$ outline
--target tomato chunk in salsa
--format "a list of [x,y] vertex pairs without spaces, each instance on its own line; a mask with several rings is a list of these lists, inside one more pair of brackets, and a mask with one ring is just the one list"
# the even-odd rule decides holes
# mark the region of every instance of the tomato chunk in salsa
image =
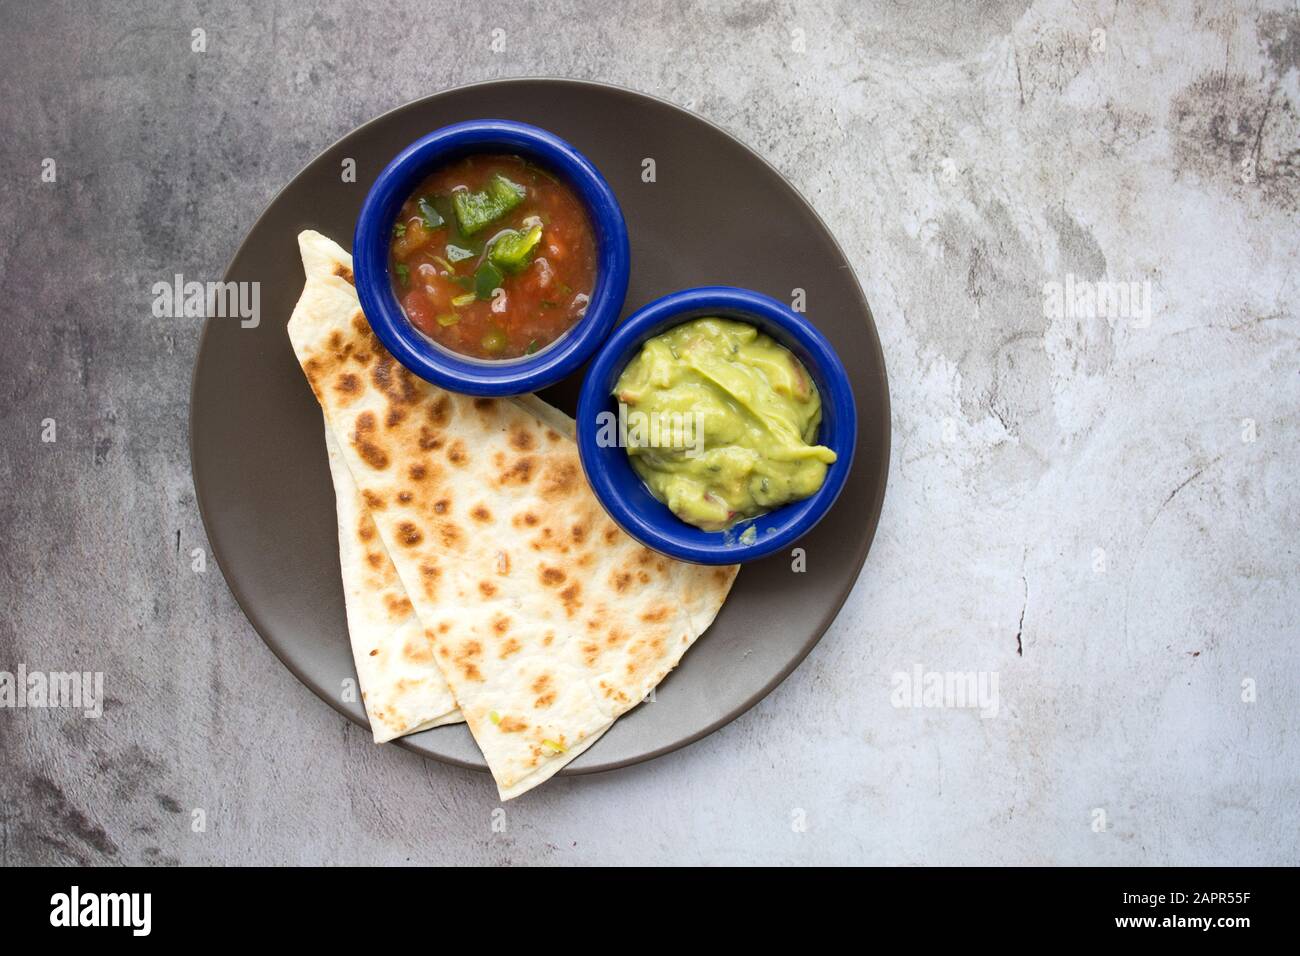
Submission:
[[584,315],[595,283],[596,253],[594,234],[584,207],[571,189],[548,172],[517,156],[474,155],[459,159],[430,175],[404,203],[394,224],[390,250],[390,269],[396,293],[411,323],[432,340],[457,353],[481,359],[510,359],[533,354],[558,339]]

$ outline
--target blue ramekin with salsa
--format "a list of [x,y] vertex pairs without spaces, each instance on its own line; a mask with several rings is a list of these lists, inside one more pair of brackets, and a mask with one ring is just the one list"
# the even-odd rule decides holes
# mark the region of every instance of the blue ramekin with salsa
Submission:
[[359,298],[370,325],[385,347],[408,369],[437,385],[466,394],[500,396],[536,391],[575,372],[608,337],[623,306],[630,270],[626,223],[614,193],[598,170],[571,145],[539,127],[504,120],[478,120],[444,127],[409,145],[379,174],[362,207],[354,237],[354,275]]
[[701,564],[728,564],[758,559],[787,547],[824,518],[845,485],[856,447],[857,419],[852,389],[843,365],[828,341],[811,323],[777,300],[753,291],[728,287],[703,287],[670,294],[638,310],[615,331],[589,369],[578,400],[577,429],[581,464],[598,499],[617,524],[646,546],[674,558]]

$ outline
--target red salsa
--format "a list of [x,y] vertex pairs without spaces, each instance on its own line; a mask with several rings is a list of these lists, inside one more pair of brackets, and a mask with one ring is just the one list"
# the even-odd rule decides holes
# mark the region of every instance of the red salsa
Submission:
[[535,353],[558,339],[585,314],[597,273],[594,233],[583,205],[571,189],[545,170],[514,155],[474,155],[455,161],[429,176],[404,203],[394,225],[390,251],[390,270],[397,295],[413,325],[432,340],[457,353],[481,359],[511,359]]

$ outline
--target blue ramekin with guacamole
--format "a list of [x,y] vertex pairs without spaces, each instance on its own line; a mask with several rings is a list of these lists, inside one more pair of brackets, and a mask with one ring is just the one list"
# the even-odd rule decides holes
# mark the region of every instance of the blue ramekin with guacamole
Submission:
[[681,290],[650,303],[617,328],[589,369],[581,391],[577,414],[579,451],[586,476],[602,505],[620,527],[645,545],[670,557],[701,564],[732,564],[761,558],[787,547],[823,519],[844,487],[856,446],[857,420],[852,390],[844,366],[825,337],[803,317],[776,300],[751,290],[719,286]]

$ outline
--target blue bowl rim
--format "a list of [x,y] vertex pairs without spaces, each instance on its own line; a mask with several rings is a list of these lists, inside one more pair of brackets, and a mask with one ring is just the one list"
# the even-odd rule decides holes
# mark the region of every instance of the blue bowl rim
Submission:
[[[379,341],[408,369],[430,382],[461,393],[485,396],[507,396],[535,391],[562,380],[583,365],[608,336],[622,311],[630,272],[630,251],[625,218],[614,192],[597,168],[572,145],[540,127],[508,120],[480,119],[444,126],[407,145],[378,175],[361,208],[354,235],[354,281],[363,310]],[[387,258],[392,221],[401,205],[420,182],[440,164],[463,155],[490,150],[522,155],[563,178],[582,200],[594,229],[597,247],[596,283],[585,315],[561,338],[532,357],[487,362],[457,355],[430,342],[410,323],[393,290]]]
[[[825,336],[807,320],[776,299],[750,290],[721,285],[680,290],[650,302],[619,326],[590,367],[581,390],[576,418],[580,458],[586,477],[605,510],[622,529],[643,544],[670,557],[699,564],[729,564],[754,560],[777,552],[808,532],[827,514],[847,483],[857,444],[857,413],[851,384],[843,364]],[[818,440],[838,453],[822,485],[815,494],[739,524],[724,532],[704,532],[685,523],[655,500],[648,515],[633,508],[616,485],[607,455],[622,454],[626,475],[640,483],[622,448],[598,446],[594,424],[597,414],[612,407],[611,385],[647,339],[678,324],[709,314],[753,322],[799,356],[818,387],[823,406],[823,421]],[[744,528],[758,521],[773,529],[748,545],[737,541]],[[827,432],[828,409],[835,428]]]

